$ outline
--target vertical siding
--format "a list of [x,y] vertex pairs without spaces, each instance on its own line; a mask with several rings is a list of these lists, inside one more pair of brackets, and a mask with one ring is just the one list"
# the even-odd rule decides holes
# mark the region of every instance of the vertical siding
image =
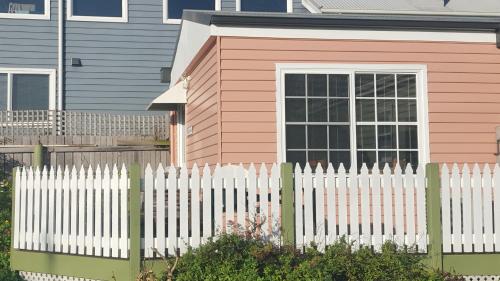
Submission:
[[0,67],[17,68],[47,68],[54,69],[57,65],[57,0],[51,0],[51,20],[40,20],[12,19],[0,18]]
[[500,122],[500,52],[494,44],[439,42],[407,42],[328,40],[265,39],[222,37],[221,44],[222,162],[276,162],[276,147],[275,64],[287,62],[345,63],[424,64],[428,65],[428,76],[429,120],[431,161],[440,162],[468,162],[495,163],[495,128]]
[[218,58],[216,44],[212,44],[202,56],[200,60],[194,68],[190,75],[192,79],[190,85],[187,97],[188,103],[186,107],[186,127],[192,126],[193,131],[192,135],[187,136],[186,145],[186,156],[188,166],[192,166],[195,162],[199,165],[209,164],[214,166],[219,160],[219,150],[220,144],[219,140],[218,101],[218,81],[219,77]]
[[[154,0],[129,0],[129,23],[114,23],[66,21],[66,94],[65,98],[66,108],[72,110],[81,110],[133,112],[144,111],[147,105],[157,96],[168,88],[168,84],[160,84],[160,68],[171,65],[174,50],[180,26],[175,24],[162,24],[162,1]],[[71,67],[71,58],[81,58],[83,67]]]

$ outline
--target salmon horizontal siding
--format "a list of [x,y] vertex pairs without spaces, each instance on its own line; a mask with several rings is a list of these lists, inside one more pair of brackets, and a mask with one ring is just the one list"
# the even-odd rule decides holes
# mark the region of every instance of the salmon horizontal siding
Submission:
[[218,82],[219,77],[218,73],[217,50],[215,43],[204,51],[207,53],[201,55],[189,74],[191,80],[187,96],[188,103],[186,107],[186,116],[185,125],[192,128],[192,134],[186,137],[186,157],[188,166],[192,166],[195,163],[202,166],[206,163],[213,165],[218,162],[218,156],[220,147],[218,133],[219,129],[218,122],[218,108],[217,104]]
[[[236,162],[261,162],[274,155],[270,149],[276,149],[276,108],[275,104],[276,92],[276,63],[381,64],[422,64],[427,66],[429,123],[431,161],[442,162],[468,162],[491,163],[495,162],[495,127],[500,124],[500,52],[494,44],[484,43],[403,41],[358,40],[336,40],[221,37],[221,62],[222,152],[223,161]],[[278,160],[274,158],[270,162]]]

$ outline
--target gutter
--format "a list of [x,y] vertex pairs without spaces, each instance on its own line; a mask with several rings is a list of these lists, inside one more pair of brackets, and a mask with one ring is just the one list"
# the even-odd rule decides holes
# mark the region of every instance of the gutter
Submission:
[[58,98],[57,103],[57,107],[59,111],[63,110],[63,101],[64,79],[64,52],[63,48],[64,42],[64,0],[58,0],[58,67],[57,74],[58,78],[57,79],[57,94]]

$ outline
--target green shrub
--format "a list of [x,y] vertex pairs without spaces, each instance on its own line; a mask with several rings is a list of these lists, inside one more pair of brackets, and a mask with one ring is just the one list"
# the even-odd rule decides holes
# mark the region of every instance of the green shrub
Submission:
[[197,249],[188,251],[188,253],[181,257],[174,273],[174,281],[208,281],[213,280],[221,281],[225,280],[250,281],[279,281],[284,280],[295,281],[364,281],[375,280],[379,281],[408,280],[424,280],[428,281],[449,280],[462,280],[449,275],[439,274],[429,269],[421,263],[422,256],[413,254],[409,250],[401,249],[391,243],[386,243],[379,254],[365,246],[354,252],[351,245],[342,240],[328,248],[323,254],[310,247],[304,254],[291,248],[277,248],[271,244],[253,239],[242,238],[235,235],[225,235],[214,241],[211,241]]
[[11,232],[11,190],[11,184],[7,180],[2,172],[0,170],[0,280],[5,281],[15,281],[22,280],[15,272],[10,271],[10,254]]

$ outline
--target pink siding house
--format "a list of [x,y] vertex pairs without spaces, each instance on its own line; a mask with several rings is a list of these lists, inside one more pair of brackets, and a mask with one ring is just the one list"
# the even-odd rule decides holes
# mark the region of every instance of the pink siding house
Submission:
[[[179,83],[163,95],[164,100],[152,103],[175,111],[172,126],[172,159],[180,165],[265,162],[330,163],[358,167],[365,161],[368,165],[390,163],[462,162],[495,163],[497,147],[495,131],[500,124],[500,21],[499,17],[439,15],[416,16],[380,15],[270,15],[239,13],[186,12],[172,70],[172,85]],[[182,103],[168,97],[184,95]]]

